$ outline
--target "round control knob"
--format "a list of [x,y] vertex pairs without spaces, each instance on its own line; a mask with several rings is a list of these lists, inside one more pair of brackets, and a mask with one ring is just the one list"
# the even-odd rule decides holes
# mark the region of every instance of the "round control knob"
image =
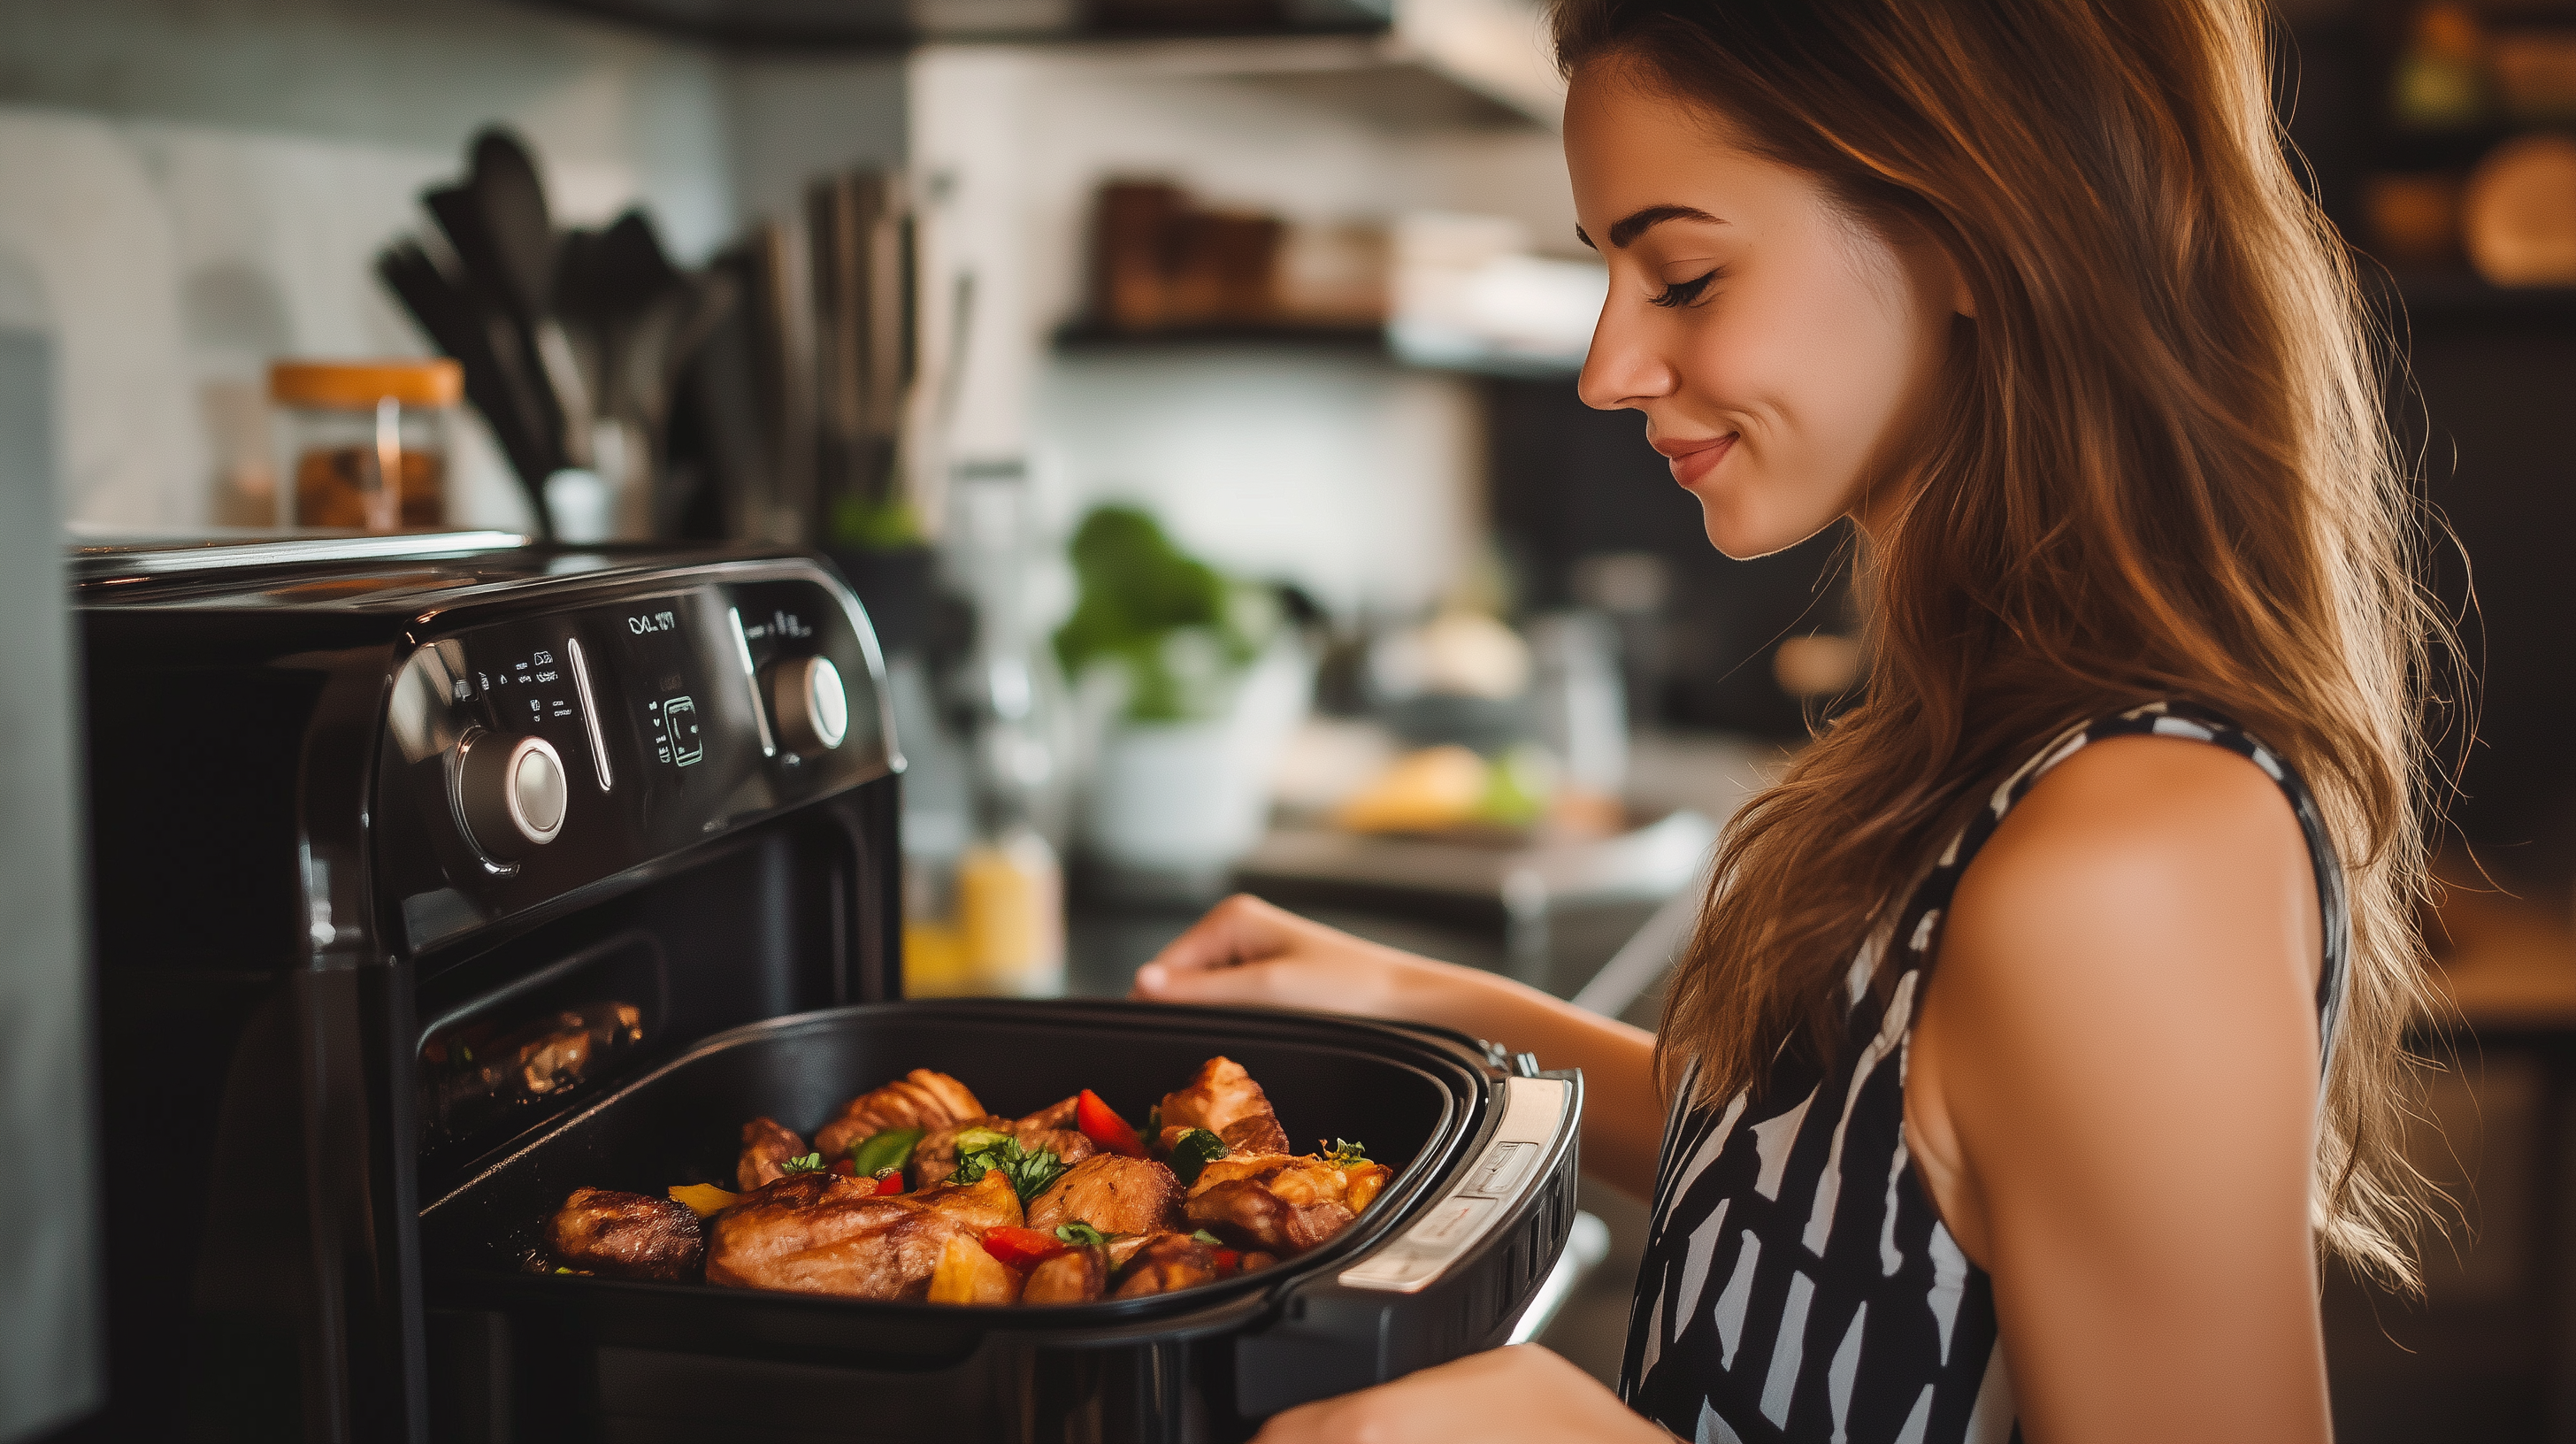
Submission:
[[471,842],[485,855],[501,862],[514,861],[557,838],[564,822],[570,790],[566,771],[554,747],[540,736],[512,737],[477,731],[460,742],[457,775],[457,807]]
[[787,660],[776,667],[771,690],[780,744],[799,756],[812,756],[838,747],[847,735],[848,697],[840,674],[829,659],[817,656]]

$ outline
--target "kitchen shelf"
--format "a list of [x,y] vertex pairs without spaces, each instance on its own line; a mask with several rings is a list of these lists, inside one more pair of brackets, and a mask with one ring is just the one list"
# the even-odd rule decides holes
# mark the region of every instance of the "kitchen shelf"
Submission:
[[1131,330],[1092,321],[1076,321],[1059,328],[1054,338],[1057,354],[1073,356],[1148,356],[1210,350],[1244,350],[1327,355],[1446,373],[1526,379],[1571,378],[1579,371],[1579,360],[1523,356],[1499,351],[1430,358],[1407,354],[1396,346],[1383,326],[1228,323]]
[[1072,3],[1066,0],[749,0],[520,0],[525,5],[625,22],[656,33],[710,44],[751,48],[898,49],[933,42],[1022,42],[1237,37],[1290,37],[1383,34],[1393,25],[1390,0],[1130,0],[1125,3]]

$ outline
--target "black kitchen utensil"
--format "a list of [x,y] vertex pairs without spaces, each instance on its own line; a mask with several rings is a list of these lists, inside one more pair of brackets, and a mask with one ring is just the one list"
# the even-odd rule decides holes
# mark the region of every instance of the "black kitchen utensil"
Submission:
[[545,437],[544,419],[515,367],[517,358],[495,348],[490,315],[471,294],[443,273],[417,241],[401,240],[378,253],[377,273],[435,345],[464,368],[466,396],[483,416],[526,494],[539,535],[553,539],[552,521],[544,502],[544,482],[557,468],[557,457]]
[[472,173],[468,183],[483,219],[509,303],[525,329],[535,360],[554,395],[562,424],[561,449],[571,466],[591,465],[590,423],[596,409],[568,340],[553,313],[557,241],[541,177],[526,144],[506,129],[490,128],[477,135],[470,150]]

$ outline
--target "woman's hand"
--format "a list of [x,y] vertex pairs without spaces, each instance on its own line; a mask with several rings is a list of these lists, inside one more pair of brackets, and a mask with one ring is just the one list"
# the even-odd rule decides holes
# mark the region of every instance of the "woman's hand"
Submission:
[[1246,1004],[1303,1008],[1418,1021],[1441,1021],[1448,1012],[1443,997],[1473,988],[1485,975],[1408,954],[1296,916],[1248,895],[1236,895],[1219,904],[1138,972],[1132,995],[1147,1000],[1231,1005]]
[[1138,972],[1132,996],[1153,1001],[1304,1008],[1433,1024],[1537,1054],[1542,1068],[1579,1068],[1584,1074],[1583,1160],[1586,1171],[1641,1199],[1651,1196],[1665,1106],[1653,1073],[1654,1036],[1495,974],[1415,956],[1301,918],[1252,897],[1237,895],[1218,905]]
[[1626,1408],[1612,1393],[1551,1350],[1534,1345],[1520,1345],[1473,1355],[1381,1386],[1295,1408],[1272,1417],[1254,1444],[1444,1444],[1453,1440],[1475,1440],[1482,1444],[1671,1444],[1671,1435]]

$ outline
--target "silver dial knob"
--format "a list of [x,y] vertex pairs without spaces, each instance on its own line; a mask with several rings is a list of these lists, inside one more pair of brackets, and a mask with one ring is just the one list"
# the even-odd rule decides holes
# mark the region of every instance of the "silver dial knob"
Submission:
[[801,756],[813,756],[840,746],[847,733],[848,698],[840,673],[829,659],[817,656],[783,661],[775,668],[772,685],[773,708],[780,746]]
[[566,771],[554,747],[540,736],[512,737],[477,730],[460,742],[456,776],[458,812],[472,843],[488,857],[501,862],[515,861],[555,839],[563,826],[570,792]]

